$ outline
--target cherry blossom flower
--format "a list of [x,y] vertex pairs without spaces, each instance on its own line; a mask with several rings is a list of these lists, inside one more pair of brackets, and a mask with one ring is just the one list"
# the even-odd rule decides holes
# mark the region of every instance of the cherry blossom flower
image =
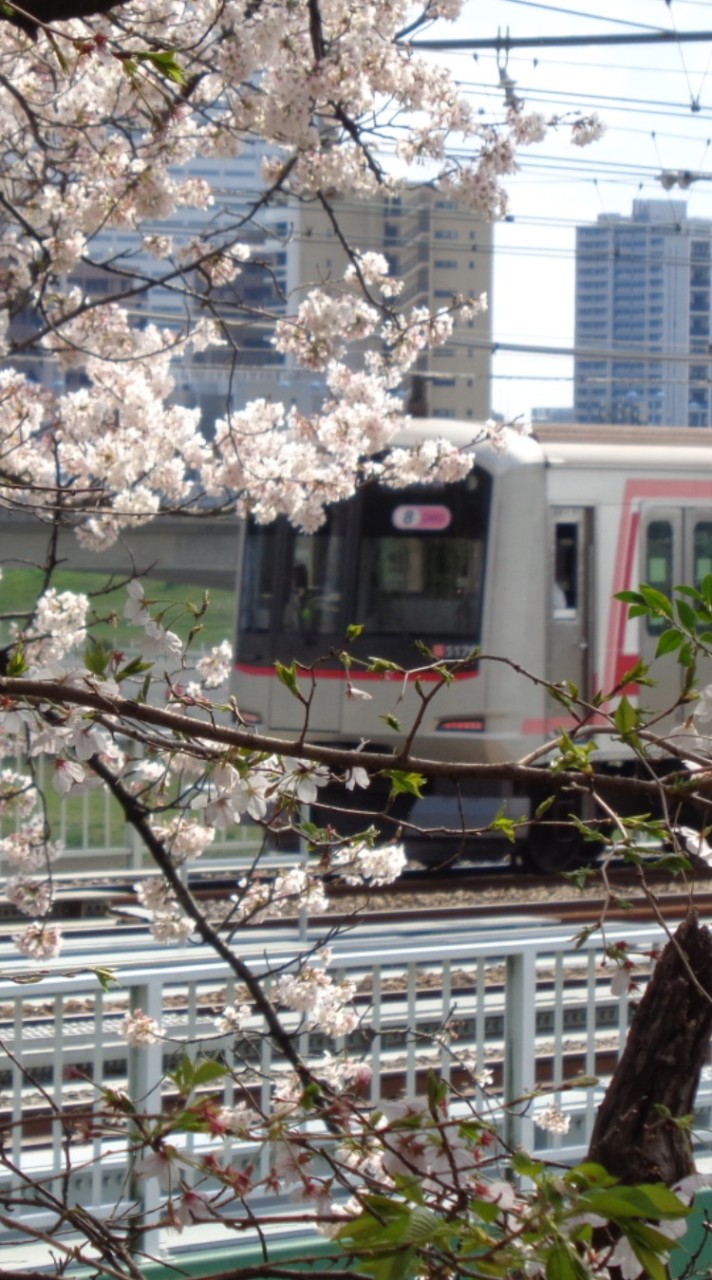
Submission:
[[246,1004],[226,1006],[220,1015],[215,1018],[215,1024],[219,1033],[226,1035],[241,1031],[251,1015],[251,1006]]
[[375,886],[389,884],[396,880],[405,868],[407,860],[404,847],[399,844],[388,844],[373,847],[363,843],[357,843],[346,847],[336,852],[332,859],[332,864],[339,872],[347,884],[369,883]]
[[184,944],[196,930],[195,922],[189,917],[181,913],[178,909],[156,911],[150,923],[150,930],[154,939],[162,945]]
[[171,1204],[170,1217],[171,1226],[180,1233],[186,1225],[197,1222],[213,1220],[216,1216],[209,1198],[198,1192],[185,1188],[178,1201]]
[[197,661],[196,667],[206,688],[217,688],[226,682],[229,677],[233,660],[232,647],[228,641],[223,641],[220,645],[214,646],[208,654]]
[[370,785],[370,777],[367,771],[359,766],[350,768],[344,778],[344,785],[347,790],[352,791],[356,787],[367,789]]
[[58,757],[54,762],[52,782],[54,789],[61,795],[67,795],[76,786],[84,781],[86,776],[81,764],[75,761]]
[[354,700],[371,701],[373,695],[366,691],[354,685],[349,681],[346,684],[345,694],[348,700]]
[[23,954],[33,959],[45,960],[54,958],[60,954],[61,948],[62,936],[60,928],[46,923],[35,922],[27,927],[21,934],[15,936],[14,940],[17,947]]
[[288,794],[300,803],[309,804],[315,802],[318,796],[318,788],[324,786],[329,782],[330,776],[328,769],[323,766],[312,764],[306,761],[293,758],[285,758],[283,762],[284,776],[277,789],[283,794]]
[[586,146],[600,139],[605,132],[605,125],[595,113],[575,121],[572,126],[572,141],[574,145],[581,147]]
[[179,1154],[174,1147],[162,1143],[134,1161],[133,1169],[136,1176],[143,1178],[156,1178],[162,1190],[170,1192],[175,1183],[178,1176],[177,1166],[179,1159]]
[[619,965],[612,977],[610,986],[611,994],[617,997],[625,995],[631,988],[633,984],[632,965],[629,961]]
[[157,1042],[161,1034],[161,1029],[157,1020],[145,1013],[141,1009],[137,1009],[126,1015],[121,1024],[120,1032],[129,1046],[140,1048],[149,1046]]
[[534,1122],[537,1127],[547,1132],[564,1136],[569,1130],[571,1121],[569,1116],[564,1115],[559,1108],[552,1104],[546,1108],[534,1113]]
[[9,878],[4,889],[5,897],[25,915],[43,917],[47,915],[52,904],[52,890],[51,883],[47,880],[33,880],[17,876]]

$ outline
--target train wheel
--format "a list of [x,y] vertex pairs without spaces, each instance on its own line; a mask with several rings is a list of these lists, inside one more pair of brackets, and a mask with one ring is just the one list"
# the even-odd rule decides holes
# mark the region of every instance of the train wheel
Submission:
[[594,847],[586,843],[571,819],[571,814],[580,817],[580,802],[578,798],[558,796],[547,812],[544,820],[533,825],[522,852],[522,861],[525,869],[542,874],[554,874],[574,870],[595,860]]

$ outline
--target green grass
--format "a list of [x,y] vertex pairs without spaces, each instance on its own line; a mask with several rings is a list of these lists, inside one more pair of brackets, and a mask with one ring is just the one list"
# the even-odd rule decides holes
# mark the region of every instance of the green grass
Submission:
[[[127,597],[125,588],[106,590],[112,580],[102,573],[64,570],[58,570],[52,580],[52,586],[59,592],[68,591],[85,593],[90,596],[90,629],[92,634],[111,643],[112,647],[139,649],[141,631],[128,625],[122,614]],[[152,600],[151,613],[155,616],[162,612],[162,624],[185,639],[197,621],[187,602],[199,610],[202,606],[204,594],[200,587],[145,579],[143,583],[146,596]],[[35,569],[5,569],[0,580],[0,643],[6,643],[9,637],[10,615],[25,614],[31,611],[42,583],[42,572]],[[192,643],[199,648],[210,647],[226,639],[233,640],[235,620],[235,597],[232,591],[217,589],[209,591],[209,607],[198,623],[201,629]]]

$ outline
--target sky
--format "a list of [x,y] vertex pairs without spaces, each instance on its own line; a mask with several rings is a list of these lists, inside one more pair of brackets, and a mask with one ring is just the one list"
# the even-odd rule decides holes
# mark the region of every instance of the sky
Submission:
[[[468,0],[458,24],[438,24],[431,36],[482,39],[504,36],[586,36],[642,32],[646,30],[710,31],[709,42],[513,50],[499,64],[516,82],[515,91],[529,110],[569,118],[595,111],[607,126],[604,139],[584,149],[572,146],[565,123],[552,130],[544,142],[521,152],[521,172],[508,182],[512,221],[496,225],[494,281],[491,301],[493,336],[497,342],[572,347],[574,334],[574,253],[576,224],[595,222],[600,213],[631,213],[633,199],[686,199],[690,216],[712,219],[712,0],[547,0]],[[502,352],[494,356],[492,408],[510,419],[528,415],[534,405],[571,405],[573,397],[572,358]],[[465,89],[487,113],[501,113],[503,98],[496,52],[442,54]],[[673,187],[668,196],[658,178],[664,170],[688,170],[705,174],[685,192]]]

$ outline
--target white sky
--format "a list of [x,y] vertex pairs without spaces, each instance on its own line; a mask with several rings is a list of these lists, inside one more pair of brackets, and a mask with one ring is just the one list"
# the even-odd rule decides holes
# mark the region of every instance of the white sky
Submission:
[[[687,199],[689,215],[712,219],[712,0],[607,0],[545,0],[468,0],[458,26],[439,24],[428,35],[486,39],[508,31],[511,36],[622,34],[637,30],[634,24],[677,31],[710,30],[710,42],[511,51],[507,69],[530,110],[553,114],[597,112],[607,125],[606,137],[584,150],[570,145],[567,127],[551,133],[545,142],[522,152],[522,172],[509,183],[513,221],[495,228],[495,272],[492,302],[494,339],[506,342],[572,346],[574,319],[574,229],[577,223],[594,221],[601,212],[630,213],[634,198],[668,198],[656,177],[664,169],[701,171],[710,176],[683,192],[674,187],[670,199]],[[573,398],[573,360],[537,355],[499,353],[493,359],[493,408],[510,417],[528,413],[533,405],[570,405]],[[495,52],[441,54],[487,112],[501,114],[503,99]],[[699,100],[699,112],[690,109],[693,98]]]

